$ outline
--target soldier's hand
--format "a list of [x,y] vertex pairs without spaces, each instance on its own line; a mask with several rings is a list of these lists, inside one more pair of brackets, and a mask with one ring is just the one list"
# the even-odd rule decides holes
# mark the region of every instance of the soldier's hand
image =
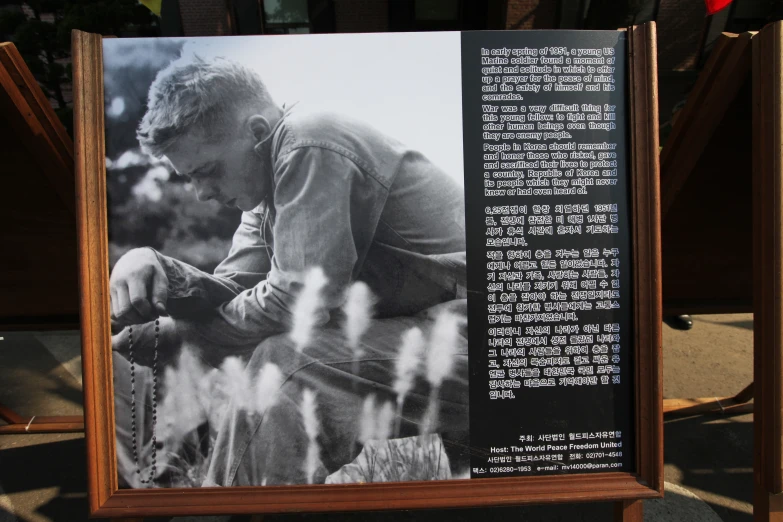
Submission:
[[[149,366],[153,364],[157,338],[158,358],[160,362],[169,361],[178,354],[181,344],[181,340],[176,323],[172,318],[164,317],[159,319],[158,332],[155,331],[155,322],[132,326],[133,350],[134,361],[142,365]],[[112,336],[112,350],[118,353],[127,359],[131,350],[130,340],[131,336],[129,328],[125,328]]]
[[154,251],[148,248],[137,248],[129,251],[116,263],[110,278],[111,310],[112,326],[115,330],[124,326],[145,323],[158,317],[167,315],[166,306],[168,295],[168,278]]

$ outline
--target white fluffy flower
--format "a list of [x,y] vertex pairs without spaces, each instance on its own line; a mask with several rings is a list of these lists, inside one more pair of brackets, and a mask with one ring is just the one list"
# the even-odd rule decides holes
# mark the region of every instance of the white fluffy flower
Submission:
[[361,338],[369,327],[373,312],[374,298],[370,289],[365,283],[359,281],[352,284],[348,289],[345,302],[343,308],[346,318],[344,325],[344,330],[348,345],[352,350],[355,356],[358,357],[362,355],[361,342]]
[[386,440],[391,439],[395,416],[395,409],[391,401],[386,401],[378,412],[376,420],[375,440]]
[[403,334],[402,341],[396,366],[396,379],[393,386],[399,400],[404,400],[405,396],[412,388],[421,363],[424,345],[424,336],[419,328],[413,327]]
[[320,431],[320,427],[317,416],[317,412],[316,393],[309,389],[304,389],[302,396],[301,410],[304,428],[308,438],[308,446],[304,466],[307,477],[308,483],[313,484],[315,474],[318,468],[320,457],[320,449],[317,442],[317,437]]
[[363,444],[371,440],[375,437],[375,428],[376,416],[375,412],[376,406],[376,398],[374,394],[371,394],[364,398],[360,420],[358,441]]
[[314,267],[306,274],[302,290],[299,294],[293,309],[293,322],[292,329],[289,335],[295,344],[296,350],[300,352],[310,341],[312,330],[315,325],[318,311],[322,306],[322,301],[321,292],[328,281],[323,271],[320,267]]
[[223,374],[222,379],[228,395],[238,409],[247,409],[252,407],[252,394],[250,386],[250,380],[247,374],[244,363],[240,358],[232,356],[225,359],[220,367]]
[[258,377],[256,388],[256,400],[255,407],[257,413],[262,414],[275,404],[277,400],[279,390],[283,383],[283,377],[282,373],[277,365],[270,363],[266,363],[260,371]]
[[308,388],[303,390],[301,408],[304,427],[307,435],[310,440],[316,440],[320,430],[317,413],[316,393]]
[[431,385],[436,388],[440,386],[445,378],[452,373],[454,354],[458,345],[459,327],[462,320],[459,316],[450,312],[443,312],[436,319],[430,334],[429,345],[427,356],[427,363],[426,376]]

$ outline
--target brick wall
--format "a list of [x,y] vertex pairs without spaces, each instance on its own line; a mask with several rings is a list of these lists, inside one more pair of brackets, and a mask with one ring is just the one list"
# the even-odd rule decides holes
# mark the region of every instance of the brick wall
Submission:
[[227,35],[232,34],[227,0],[179,0],[180,13],[182,22],[182,28],[185,36],[204,36]]
[[706,10],[704,2],[698,1],[668,0],[661,0],[657,20],[658,68],[662,71],[681,71],[694,69],[698,61],[699,48],[706,21]]
[[334,0],[334,4],[336,27],[336,32],[341,33],[370,32],[375,32],[388,31],[388,0],[375,0],[371,1],[363,0]]
[[506,29],[541,29],[554,28],[556,23],[558,1],[550,0],[507,0],[506,23]]

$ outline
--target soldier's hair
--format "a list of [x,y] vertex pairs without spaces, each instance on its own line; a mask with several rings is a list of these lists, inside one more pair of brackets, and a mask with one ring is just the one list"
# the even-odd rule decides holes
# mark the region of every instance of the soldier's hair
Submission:
[[205,139],[217,139],[229,131],[236,114],[249,109],[261,110],[274,102],[262,80],[252,69],[227,59],[219,58],[205,60],[197,56],[177,59],[159,72],[149,90],[147,110],[137,129],[137,137],[142,149],[147,153],[159,158],[179,138],[191,131],[200,132]]

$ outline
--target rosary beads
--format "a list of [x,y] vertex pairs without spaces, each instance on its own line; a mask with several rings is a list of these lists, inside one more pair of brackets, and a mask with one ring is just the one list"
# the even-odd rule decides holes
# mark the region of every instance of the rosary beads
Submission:
[[[152,368],[153,381],[152,392],[152,446],[150,474],[148,479],[140,479],[141,484],[151,484],[154,480],[156,469],[156,456],[157,452],[156,439],[157,409],[157,368],[159,333],[159,320],[155,319],[154,354]],[[134,460],[136,468],[136,474],[141,476],[141,470],[139,464],[136,423],[135,369],[133,350],[133,328],[131,325],[128,330],[129,336],[129,354],[131,385],[131,417],[132,447]]]

